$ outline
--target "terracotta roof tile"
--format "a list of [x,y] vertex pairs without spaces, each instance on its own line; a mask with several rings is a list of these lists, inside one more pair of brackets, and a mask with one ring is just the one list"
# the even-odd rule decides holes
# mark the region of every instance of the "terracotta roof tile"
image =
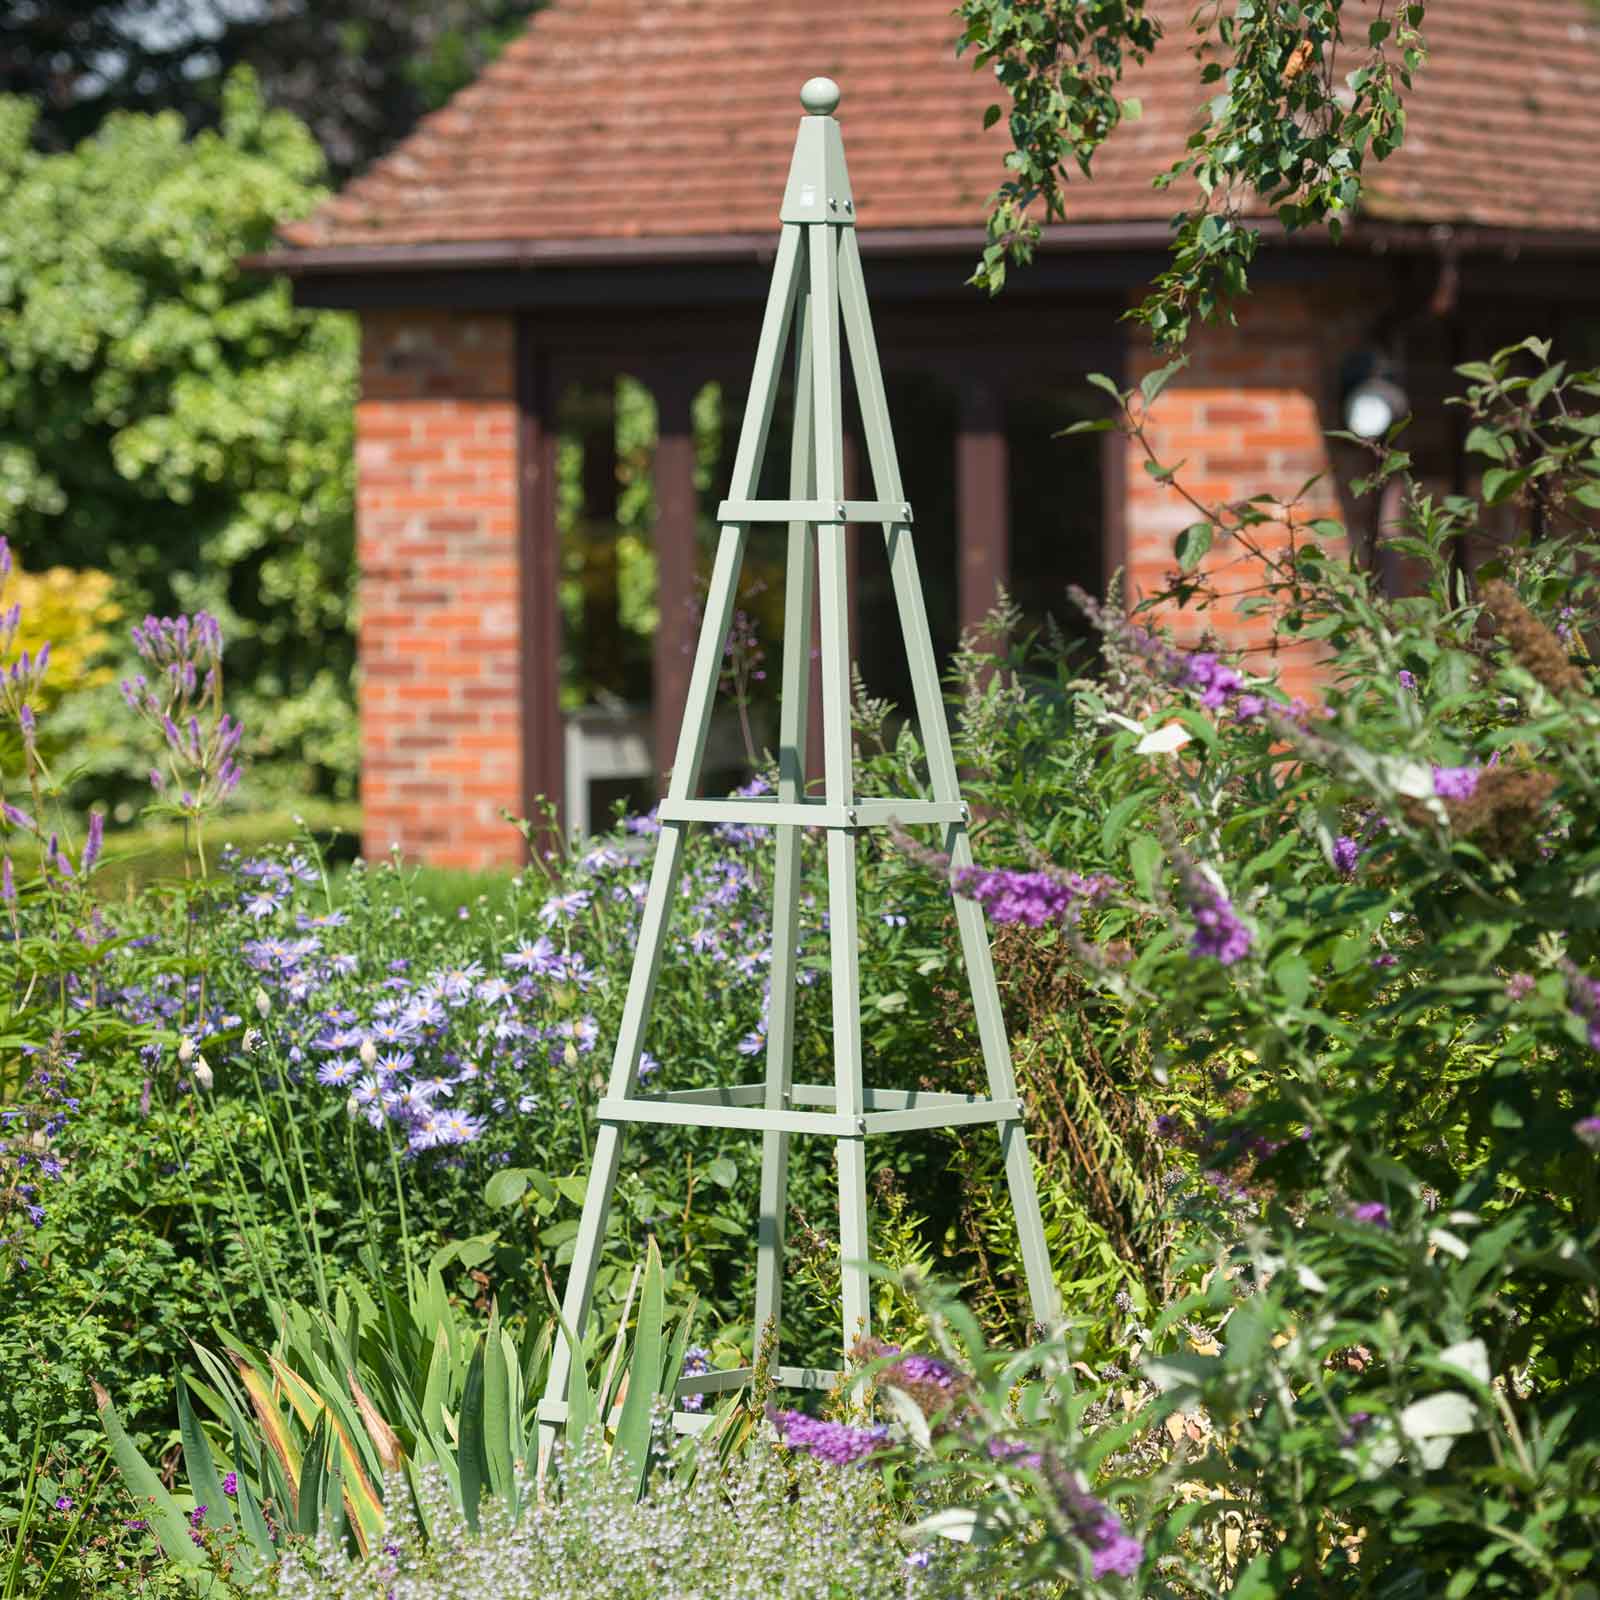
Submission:
[[[759,234],[773,228],[798,118],[798,83],[817,72],[837,78],[844,92],[840,113],[863,228],[972,227],[976,238],[1008,144],[1003,124],[983,133],[980,114],[997,96],[992,78],[954,55],[950,0],[553,0],[493,65],[368,172],[283,237],[297,247]],[[1375,171],[1368,211],[1385,219],[1600,231],[1600,171],[1586,154],[1600,146],[1600,17],[1585,0],[1447,0],[1429,10],[1430,63],[1418,80],[1404,150]],[[1190,0],[1165,0],[1170,37],[1129,89],[1143,99],[1145,117],[1120,128],[1097,160],[1094,182],[1072,182],[1069,216],[1084,223],[1166,218],[1175,199],[1150,188],[1150,178],[1176,156],[1197,118],[1201,92],[1181,35]]]

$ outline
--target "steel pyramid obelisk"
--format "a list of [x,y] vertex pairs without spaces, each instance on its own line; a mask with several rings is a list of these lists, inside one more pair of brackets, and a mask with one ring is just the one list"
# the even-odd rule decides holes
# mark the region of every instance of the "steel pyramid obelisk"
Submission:
[[[971,864],[967,809],[960,794],[914,549],[864,285],[833,82],[815,77],[800,91],[804,110],[780,215],[782,229],[741,432],[698,644],[633,965],[563,1305],[563,1321],[581,1340],[617,1174],[624,1125],[642,1122],[750,1130],[763,1137],[755,1327],[776,1352],[781,1322],[785,1197],[790,1136],[817,1135],[837,1141],[842,1275],[841,1349],[870,1330],[865,1142],[870,1136],[943,1126],[992,1122],[999,1134],[1035,1320],[1050,1323],[1057,1303],[982,911],[969,899],[953,901],[990,1088],[987,1096],[864,1088],[861,1037],[855,842],[858,831],[890,824],[937,825],[954,866]],[[719,822],[768,825],[776,838],[770,1011],[764,1083],[641,1094],[638,1068],[687,832],[693,824]],[[788,524],[778,792],[773,800],[695,798],[749,526],[760,522]],[[845,526],[869,522],[883,527],[934,799],[857,798],[853,792]],[[826,828],[834,1070],[832,1086],[796,1085],[792,1075],[802,828]],[[793,334],[795,400],[788,500],[756,500],[785,352]],[[876,499],[844,499],[840,324],[851,358]],[[804,780],[811,615],[820,596],[825,794],[808,798]],[[565,1420],[571,1360],[565,1339],[557,1337],[540,1414],[545,1431]],[[681,1380],[678,1395],[737,1389],[752,1375],[746,1368]],[[775,1381],[786,1387],[829,1388],[839,1374],[773,1362]],[[678,1411],[676,1425],[691,1430],[709,1414]]]

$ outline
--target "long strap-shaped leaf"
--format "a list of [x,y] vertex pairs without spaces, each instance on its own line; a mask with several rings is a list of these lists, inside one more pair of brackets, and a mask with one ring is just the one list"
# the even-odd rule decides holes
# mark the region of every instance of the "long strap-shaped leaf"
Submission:
[[344,1493],[353,1531],[362,1554],[367,1555],[384,1530],[386,1521],[381,1499],[361,1466],[357,1445],[351,1430],[339,1413],[346,1406],[343,1397],[335,1393],[331,1402],[277,1356],[268,1358],[274,1375],[304,1425],[309,1428],[325,1420],[343,1458]]
[[174,1499],[128,1437],[107,1391],[96,1382],[92,1386],[101,1422],[122,1475],[134,1497],[145,1505],[145,1518],[169,1559],[194,1583],[208,1562],[205,1552],[193,1542],[188,1521]]
[[636,1496],[642,1491],[648,1466],[654,1403],[661,1390],[665,1311],[663,1277],[659,1250],[653,1237],[649,1241],[627,1391],[616,1430],[613,1447],[613,1463],[626,1477]]

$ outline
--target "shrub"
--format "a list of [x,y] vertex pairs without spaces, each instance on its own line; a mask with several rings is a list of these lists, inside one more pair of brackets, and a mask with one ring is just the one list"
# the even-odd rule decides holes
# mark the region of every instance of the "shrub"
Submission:
[[[1595,424],[1581,407],[1600,375],[1568,372],[1533,342],[1465,369],[1488,498],[1524,496],[1538,525],[1461,573],[1457,546],[1480,522],[1475,502],[1406,490],[1406,527],[1388,542],[1412,563],[1421,592],[1397,599],[1325,548],[1333,527],[1303,528],[1294,507],[1227,507],[1179,545],[1188,568],[1211,537],[1251,542],[1261,522],[1288,522],[1288,552],[1252,549],[1280,627],[1328,643],[1326,704],[1298,705],[1211,650],[1180,651],[1139,621],[1083,598],[1101,634],[1105,672],[1073,688],[1075,715],[1097,752],[1082,801],[1048,819],[1059,869],[1006,872],[967,886],[1012,919],[1040,922],[1081,986],[1080,1014],[1106,1056],[1147,1072],[1138,1095],[1167,1156],[1173,1294],[1146,1315],[1123,1303],[1121,1360],[1095,1370],[1081,1329],[1028,1358],[1042,1377],[1014,1395],[1023,1368],[1003,1369],[928,1446],[933,1471],[973,1478],[979,1531],[1023,1538],[1041,1571],[1073,1571],[1086,1543],[1053,1467],[1098,1470],[1097,1494],[1124,1512],[1147,1550],[1142,1592],[1229,1593],[1592,1595],[1600,1556],[1600,1356],[1594,1340],[1600,1235],[1596,1053],[1600,1048],[1600,700],[1585,640],[1596,635]],[[1392,441],[1379,449],[1375,486],[1407,465]],[[1189,598],[1210,598],[1204,576],[1178,580]]]

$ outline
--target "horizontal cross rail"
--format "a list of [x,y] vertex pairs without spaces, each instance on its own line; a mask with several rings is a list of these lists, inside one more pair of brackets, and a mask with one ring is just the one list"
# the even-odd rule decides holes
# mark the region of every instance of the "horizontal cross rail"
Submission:
[[[671,1419],[674,1430],[681,1434],[695,1434],[705,1431],[718,1419],[715,1411],[694,1412],[674,1411]],[[536,1410],[537,1419],[543,1424],[564,1425],[568,1421],[569,1407],[567,1401],[547,1397],[540,1400]],[[614,1408],[610,1421],[613,1427],[620,1413]]]
[[[896,1110],[936,1106],[953,1107],[991,1104],[987,1097],[974,1094],[943,1091],[889,1089],[865,1087],[863,1091],[863,1103],[868,1110]],[[795,1084],[790,1090],[794,1104],[832,1107],[837,1104],[837,1088],[832,1085]]]
[[686,1126],[718,1127],[738,1130],[847,1137],[867,1131],[854,1118],[826,1113],[685,1102],[668,1102],[649,1097],[632,1097],[625,1099],[603,1098],[595,1111],[599,1122],[631,1122]]
[[1020,1121],[1022,1113],[1020,1099],[1003,1100],[975,1100],[967,1104],[937,1105],[866,1113],[864,1133],[872,1135],[977,1124]]
[[740,1106],[758,1106],[764,1103],[765,1085],[758,1083],[655,1092],[651,1098],[668,1103]]
[[914,519],[910,502],[899,501],[770,499],[745,500],[727,499],[718,506],[717,519],[719,525],[763,523],[861,524],[876,523],[909,526]]
[[839,805],[816,800],[785,802],[773,800],[712,799],[662,800],[657,815],[662,823],[698,823],[773,826],[785,825],[839,829],[884,826],[894,822],[910,826],[964,822],[970,818],[966,802],[876,798]]
[[[740,1085],[723,1089],[680,1091],[656,1095],[602,1100],[596,1109],[600,1121],[719,1127],[739,1130],[846,1137],[1021,1120],[1021,1100],[927,1091],[863,1090],[864,1111],[860,1116],[759,1106],[762,1085]],[[834,1106],[838,1102],[833,1087],[796,1085],[790,1095],[796,1105]]]

